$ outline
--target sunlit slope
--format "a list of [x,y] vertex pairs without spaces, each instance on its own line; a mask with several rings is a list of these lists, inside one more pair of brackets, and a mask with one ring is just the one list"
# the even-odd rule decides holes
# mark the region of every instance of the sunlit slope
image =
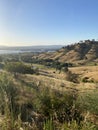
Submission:
[[86,40],[87,41],[77,43],[75,44],[66,46],[62,48],[55,52],[49,53],[50,52],[46,53],[43,53],[34,57],[34,58],[37,57],[39,59],[50,59],[57,60],[61,62],[67,62],[82,63],[93,62],[93,61],[97,62],[98,60],[98,41],[94,41]]

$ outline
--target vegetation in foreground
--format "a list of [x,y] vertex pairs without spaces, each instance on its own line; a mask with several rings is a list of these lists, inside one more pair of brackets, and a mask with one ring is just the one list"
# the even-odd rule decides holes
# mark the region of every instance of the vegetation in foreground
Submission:
[[20,81],[22,80],[18,78],[16,79],[14,78],[11,73],[7,72],[2,72],[0,76],[0,114],[0,129],[3,130],[17,130],[21,129],[26,130],[74,130],[97,130],[97,124],[98,106],[97,101],[98,95],[98,91],[86,94],[86,93],[82,94],[78,94],[78,92],[76,91],[70,91],[60,92],[56,90],[49,89],[49,85],[46,89],[44,86],[39,87],[36,83],[36,82],[31,85],[32,84],[27,84],[23,82]]
[[[98,93],[97,86],[95,90],[87,91],[78,91],[78,89],[72,87],[72,85],[77,85],[77,86],[82,82],[84,86],[86,83],[95,84],[97,85],[97,80],[93,79],[89,79],[88,74],[86,77],[82,77],[78,73],[74,72],[74,67],[69,70],[69,66],[71,67],[73,66],[69,63],[65,63],[65,64],[55,61],[43,61],[44,66],[46,67],[41,68],[41,64],[39,65],[38,63],[37,67],[33,67],[32,62],[31,63],[32,59],[31,56],[28,63],[28,58],[24,57],[26,61],[27,62],[20,62],[19,60],[19,56],[10,56],[10,58],[5,58],[5,61],[1,61],[0,69],[1,68],[2,69],[0,73],[0,130],[98,130]],[[60,85],[59,84],[60,79],[62,84],[59,86],[63,88],[59,90],[57,86],[54,86],[57,88],[55,89],[50,86],[55,84],[52,79],[56,80],[57,84],[56,85]],[[70,84],[70,89],[65,89],[64,87],[68,88],[68,86],[62,83],[63,80],[67,80]],[[66,79],[61,80],[59,77],[63,74],[66,75]],[[50,70],[53,69],[53,71],[52,75],[51,74],[50,76],[48,71],[52,71]],[[58,74],[57,80],[53,75],[55,75],[54,74]],[[40,79],[41,80],[37,79],[32,76],[39,77]],[[47,72],[44,71],[44,69],[47,69]],[[44,79],[47,77],[47,80]],[[15,58],[14,60],[13,62],[13,58]],[[84,87],[83,85],[82,88]]]

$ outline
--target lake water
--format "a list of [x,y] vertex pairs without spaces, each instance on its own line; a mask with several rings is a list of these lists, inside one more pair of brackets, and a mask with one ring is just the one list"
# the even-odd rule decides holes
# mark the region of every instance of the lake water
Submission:
[[0,54],[14,54],[26,52],[28,51],[15,50],[0,50]]

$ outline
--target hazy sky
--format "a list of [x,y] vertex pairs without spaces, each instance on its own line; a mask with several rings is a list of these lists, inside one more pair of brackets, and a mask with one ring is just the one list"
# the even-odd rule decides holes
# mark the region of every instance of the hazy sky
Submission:
[[85,39],[98,39],[98,0],[0,0],[0,45],[13,45],[11,46],[18,45],[39,45],[58,44],[63,44],[75,42]]

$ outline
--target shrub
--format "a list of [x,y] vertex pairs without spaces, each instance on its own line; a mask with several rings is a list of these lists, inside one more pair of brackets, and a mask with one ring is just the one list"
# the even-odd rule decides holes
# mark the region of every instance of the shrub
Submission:
[[89,77],[84,77],[82,80],[82,82],[87,83],[87,82],[92,83],[94,83],[94,79],[92,78],[93,79],[89,79]]
[[98,91],[94,91],[92,92],[87,92],[79,95],[77,102],[78,103],[79,103],[82,110],[83,111],[88,111],[92,113],[92,114],[96,114],[97,116],[98,112]]
[[31,74],[35,73],[33,69],[31,69],[31,67],[24,64],[20,62],[13,62],[5,64],[5,69],[10,72],[17,73],[27,74]]
[[[11,77],[9,78],[7,74],[2,74],[0,78],[0,101],[2,105],[1,104],[1,108],[2,114],[6,113],[6,104],[10,111],[13,111],[14,114],[14,111],[16,115],[17,114],[16,111],[16,101],[15,103],[16,99],[16,98],[18,94],[18,90],[13,83]],[[2,102],[3,100],[3,104]]]
[[79,83],[78,76],[78,74],[73,73],[70,71],[69,70],[66,74],[66,80],[76,83]]
[[54,120],[58,120],[61,123],[66,122],[64,121],[69,122],[70,122],[74,119],[75,120],[79,123],[82,121],[80,120],[83,120],[80,110],[78,109],[78,105],[76,109],[75,103],[77,98],[77,93],[69,92],[65,92],[64,96],[63,94],[59,94],[59,92],[55,92],[49,93],[49,91],[46,91],[46,92],[40,95],[39,98],[40,107],[39,108],[40,111],[39,112],[46,116],[49,119],[51,116]]

